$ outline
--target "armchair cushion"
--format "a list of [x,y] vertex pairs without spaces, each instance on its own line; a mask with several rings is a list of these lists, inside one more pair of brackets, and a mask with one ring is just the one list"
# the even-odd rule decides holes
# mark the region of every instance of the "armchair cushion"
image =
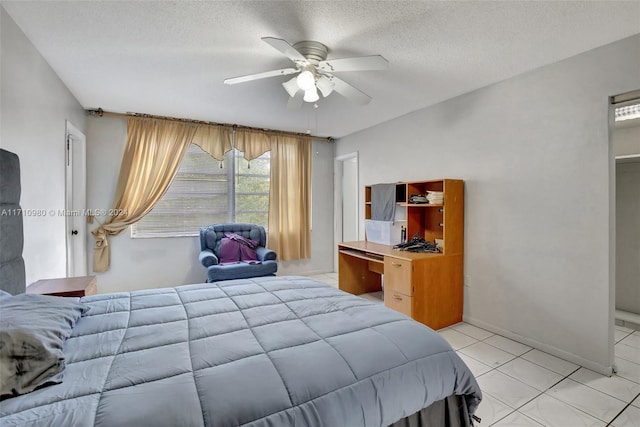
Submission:
[[220,250],[220,263],[237,263],[241,261],[252,262],[258,263],[259,261],[256,255],[257,241],[246,238],[234,233],[225,233],[221,241]]
[[[274,275],[277,270],[277,254],[272,250],[266,248],[266,233],[263,226],[252,224],[216,224],[201,228],[200,235],[201,251],[199,257],[201,264],[207,268],[207,282]],[[255,256],[259,262],[253,261],[234,263],[223,262],[225,258],[221,252],[222,241],[226,236],[232,234],[238,235],[240,239],[246,239],[255,242]]]

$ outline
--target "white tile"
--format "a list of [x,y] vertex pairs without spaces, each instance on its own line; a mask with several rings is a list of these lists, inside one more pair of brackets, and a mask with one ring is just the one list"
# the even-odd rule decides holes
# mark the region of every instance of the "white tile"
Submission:
[[488,426],[510,414],[514,410],[490,395],[483,395],[483,398],[474,414],[481,419],[480,425],[484,426]]
[[640,384],[640,365],[615,356],[615,362],[617,369],[617,375],[624,378]]
[[637,407],[640,408],[640,396],[637,398],[631,403],[632,405]]
[[521,408],[519,411],[546,426],[563,427],[604,427],[605,423],[565,403],[545,394],[543,394],[538,397]]
[[614,427],[640,427],[640,409],[634,406],[630,406],[624,410],[611,424]]
[[580,367],[580,366],[535,349],[522,355],[521,357],[527,360],[564,376],[568,375]]
[[490,371],[492,368],[487,365],[468,356],[464,354],[458,352],[458,356],[462,359],[472,372],[475,377],[478,377],[483,374]]
[[578,382],[626,402],[629,402],[637,396],[640,392],[640,384],[635,383],[624,378],[616,375],[609,377],[600,374],[585,368],[581,368],[572,374],[569,378]]
[[499,335],[494,335],[484,340],[484,342],[494,346],[514,355],[519,356],[523,354],[532,349],[531,347],[525,345],[507,338],[503,337]]
[[460,332],[479,340],[483,340],[490,337],[495,334],[493,333],[477,327],[467,323],[459,323],[461,324],[454,325],[453,328]]
[[630,335],[630,333],[629,332],[625,332],[618,329],[614,329],[614,338],[616,343]]
[[494,370],[476,378],[484,395],[489,394],[514,409],[516,409],[528,402],[542,392],[496,370]]
[[636,332],[632,334],[629,334],[619,343],[629,346],[633,347],[637,349],[640,349],[640,332]]
[[483,342],[477,342],[458,351],[469,356],[491,367],[497,367],[515,358],[515,356]]
[[474,343],[478,342],[478,340],[469,336],[459,332],[454,329],[447,329],[445,330],[438,331],[439,334],[447,340],[452,347],[456,350],[463,348]]
[[631,333],[635,331],[634,330],[630,328],[623,326],[619,325],[615,325],[615,329],[619,330],[623,332]]
[[626,405],[626,403],[570,379],[566,379],[561,382],[549,390],[547,394],[553,397],[579,409],[605,422],[610,422]]
[[615,353],[616,357],[620,357],[621,358],[635,363],[640,365],[640,348],[638,348],[625,344],[625,340],[621,340],[618,344],[615,345]]
[[493,426],[498,427],[539,427],[542,425],[537,422],[521,413],[517,411],[514,412],[493,425]]
[[521,358],[517,358],[497,368],[498,370],[519,380],[539,390],[544,391],[562,380],[564,377],[554,372]]
[[382,296],[382,292],[378,291],[380,292],[374,292],[357,295],[360,297],[372,302],[381,303],[381,305],[384,301]]

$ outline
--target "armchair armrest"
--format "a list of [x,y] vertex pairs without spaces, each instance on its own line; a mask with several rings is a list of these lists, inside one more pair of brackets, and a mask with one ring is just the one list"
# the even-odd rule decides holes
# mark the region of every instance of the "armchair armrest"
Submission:
[[277,256],[276,252],[267,248],[260,246],[256,248],[256,255],[258,259],[258,260],[263,261],[271,260],[275,261],[277,260]]
[[199,258],[200,262],[204,267],[208,267],[214,265],[218,265],[219,261],[216,255],[214,254],[212,250],[208,249],[205,249],[200,252]]

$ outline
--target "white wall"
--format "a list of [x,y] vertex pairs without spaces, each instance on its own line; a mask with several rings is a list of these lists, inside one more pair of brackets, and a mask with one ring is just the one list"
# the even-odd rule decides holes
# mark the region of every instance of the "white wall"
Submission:
[[[82,107],[7,13],[0,6],[1,45],[0,146],[19,155],[21,164],[21,178],[22,190],[21,205],[24,211],[24,247],[23,256],[25,260],[27,285],[40,279],[66,276],[65,217],[57,215],[57,211],[65,209],[65,121],[68,120],[83,132],[86,127],[86,118]],[[43,211],[44,215],[32,216],[33,210]],[[51,210],[56,211],[54,215],[49,214]]]
[[465,179],[465,277],[464,318],[468,321],[603,372],[608,372],[612,362],[613,299],[610,293],[613,271],[610,255],[613,202],[612,153],[609,142],[609,96],[640,88],[640,36],[635,36],[407,115],[339,140],[336,155],[359,150],[361,184],[447,177]]
[[[206,271],[197,260],[200,249],[198,237],[155,238],[149,239],[131,239],[129,228],[121,234],[110,238],[111,254],[111,269],[103,273],[96,273],[99,293],[133,290],[203,282],[206,276]],[[279,262],[279,274],[296,274],[306,272],[327,272],[333,269],[332,251],[333,247],[333,216],[325,213],[333,211],[333,183],[332,179],[334,144],[314,141],[312,159],[312,213],[313,219],[312,242],[312,259],[292,262]],[[111,117],[89,117],[87,140],[87,206],[92,209],[103,209],[111,207],[127,136],[126,119]],[[93,237],[89,235],[90,269],[93,265]],[[94,224],[91,229],[96,228],[98,224]]]
[[613,132],[613,137],[615,153],[616,156],[636,155],[640,155],[640,119],[634,119],[629,125],[625,122],[621,122],[617,124]]
[[334,188],[333,173],[335,150],[335,143],[314,140],[312,150],[312,202],[311,258],[306,260],[279,262],[278,275],[312,274],[333,272],[334,236]]
[[[358,231],[358,222],[359,218],[355,214],[359,212],[358,206],[358,194],[359,190],[354,183],[357,183],[358,164],[357,159],[354,157],[342,162],[342,171],[343,175],[342,184],[342,210],[343,214],[342,223],[342,241],[353,241],[358,239],[357,233]],[[354,212],[353,215],[349,215],[350,212]]]

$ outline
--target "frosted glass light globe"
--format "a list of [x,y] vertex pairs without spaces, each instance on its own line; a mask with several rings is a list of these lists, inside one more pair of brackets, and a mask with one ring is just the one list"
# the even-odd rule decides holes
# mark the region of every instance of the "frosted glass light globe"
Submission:
[[319,100],[319,96],[315,86],[314,87],[308,90],[306,90],[303,99],[306,102],[315,102]]
[[297,76],[296,80],[298,85],[302,90],[307,91],[315,87],[315,80],[314,75],[309,71],[307,70],[302,72]]

